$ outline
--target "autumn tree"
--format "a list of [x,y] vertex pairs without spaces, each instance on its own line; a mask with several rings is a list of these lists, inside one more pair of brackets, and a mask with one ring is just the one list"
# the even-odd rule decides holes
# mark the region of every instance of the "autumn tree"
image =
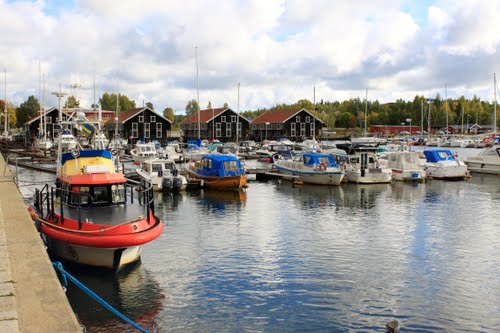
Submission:
[[188,116],[194,115],[195,114],[199,111],[199,107],[198,103],[195,99],[191,99],[187,104],[185,108],[186,114]]
[[40,105],[37,99],[33,96],[29,96],[27,100],[20,105],[16,110],[17,125],[18,127],[22,126],[25,122],[32,118],[36,116],[40,110]]
[[[17,122],[16,117],[16,108],[12,106],[12,104],[7,103],[6,110],[7,110],[8,118],[8,127],[10,128],[15,127]],[[5,102],[4,100],[0,100],[0,107],[1,115],[0,120],[2,124],[5,124],[4,114],[5,106]]]
[[167,119],[171,120],[173,122],[175,118],[175,115],[173,109],[170,107],[166,107],[163,112],[163,116]]

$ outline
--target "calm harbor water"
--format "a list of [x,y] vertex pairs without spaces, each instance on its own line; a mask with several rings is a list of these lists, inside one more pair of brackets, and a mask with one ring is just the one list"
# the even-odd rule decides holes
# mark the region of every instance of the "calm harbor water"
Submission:
[[[435,180],[420,184],[397,183],[376,185],[344,184],[338,187],[294,186],[288,181],[251,182],[246,192],[215,192],[206,190],[176,194],[156,194],[156,214],[164,220],[166,227],[161,237],[144,247],[141,263],[116,276],[98,271],[70,269],[75,276],[132,319],[154,332],[384,332],[385,322],[394,318],[400,321],[403,332],[500,332],[500,176],[474,174],[470,181],[451,182]],[[135,331],[70,284],[67,295],[76,313],[89,332],[131,332]],[[23,170],[20,175],[23,194],[28,197],[33,186],[53,176]]]

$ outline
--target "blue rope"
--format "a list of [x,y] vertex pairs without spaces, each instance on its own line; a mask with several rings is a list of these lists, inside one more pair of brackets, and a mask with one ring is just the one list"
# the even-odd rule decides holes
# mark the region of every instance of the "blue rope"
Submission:
[[141,332],[146,333],[150,333],[148,331],[137,324],[131,320],[114,308],[108,303],[83,284],[70,274],[64,270],[62,264],[59,262],[53,262],[54,268],[60,272],[63,278],[64,286],[67,286],[67,282],[66,277],[70,280],[81,289],[98,302],[113,313],[128,323]]

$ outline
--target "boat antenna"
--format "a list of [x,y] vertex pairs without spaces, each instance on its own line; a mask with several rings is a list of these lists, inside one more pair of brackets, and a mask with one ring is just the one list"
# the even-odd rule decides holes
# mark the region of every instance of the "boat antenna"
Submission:
[[198,60],[198,54],[197,49],[198,51],[198,46],[195,47],[196,55],[196,66],[197,84],[197,95],[198,113],[198,140],[202,139],[201,138],[201,133],[200,135],[201,130],[200,119],[200,114],[201,110],[200,110],[199,91],[199,79]]
[[240,99],[240,84],[238,81],[237,100],[237,114],[236,131],[236,144],[238,144],[239,140],[239,119],[240,111],[239,113]]

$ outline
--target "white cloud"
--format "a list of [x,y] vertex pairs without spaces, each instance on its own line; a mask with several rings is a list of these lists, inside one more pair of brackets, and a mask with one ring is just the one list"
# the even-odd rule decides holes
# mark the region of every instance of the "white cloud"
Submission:
[[[210,101],[217,106],[227,102],[236,109],[237,101],[237,83],[242,82],[240,110],[268,107],[278,103],[291,103],[304,98],[312,99],[313,86],[317,87],[316,100],[336,100],[364,95],[365,88],[369,88],[369,98],[387,101],[400,97],[411,98],[416,94],[441,89],[448,80],[450,94],[469,91],[480,92],[491,83],[491,74],[500,64],[497,52],[500,36],[496,30],[496,19],[500,13],[500,1],[439,1],[418,12],[428,12],[427,23],[403,10],[406,1],[346,1],[314,0],[198,1],[194,0],[176,1],[153,0],[145,2],[126,0],[119,3],[93,0],[79,1],[72,7],[64,7],[55,15],[49,15],[46,2],[4,2],[0,1],[0,30],[4,32],[0,45],[0,66],[7,67],[9,98],[19,104],[32,94],[38,95],[38,60],[47,76],[47,91],[57,89],[59,83],[69,87],[71,73],[79,73],[82,79],[79,95],[84,105],[90,105],[93,99],[92,84],[94,71],[98,93],[115,92],[119,81],[121,92],[136,100],[138,105],[151,101],[159,111],[169,106],[182,113],[188,100],[196,97],[195,45],[198,45],[200,103],[203,107]],[[56,98],[50,97],[48,102],[56,105]]]

